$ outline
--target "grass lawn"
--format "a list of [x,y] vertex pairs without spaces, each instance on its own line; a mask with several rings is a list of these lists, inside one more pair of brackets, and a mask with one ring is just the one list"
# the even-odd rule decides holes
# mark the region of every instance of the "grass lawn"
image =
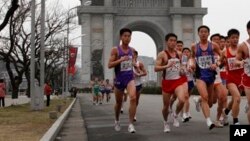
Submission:
[[51,111],[56,111],[57,105],[61,104],[62,105],[62,112],[58,114],[58,118],[66,109],[69,106],[73,99],[72,98],[62,99],[55,99],[57,98],[50,100],[50,107],[46,107],[41,111],[32,111],[30,107],[30,104],[26,104],[1,108],[0,109],[0,141],[36,141],[40,140],[40,139],[56,120],[57,119],[50,119],[48,113]]

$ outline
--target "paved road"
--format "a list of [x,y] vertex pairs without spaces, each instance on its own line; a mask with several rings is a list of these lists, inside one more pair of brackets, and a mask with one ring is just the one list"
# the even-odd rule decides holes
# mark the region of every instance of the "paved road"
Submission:
[[[178,128],[171,127],[171,133],[163,133],[163,125],[161,112],[162,104],[162,97],[159,95],[142,95],[141,97],[140,104],[138,108],[137,119],[138,120],[135,125],[137,131],[135,135],[127,132],[128,116],[127,111],[128,107],[128,103],[125,104],[125,112],[120,118],[122,129],[120,132],[115,132],[113,128],[114,120],[113,108],[114,100],[113,96],[111,103],[105,103],[101,105],[96,106],[92,105],[91,96],[90,94],[85,94],[79,97],[81,108],[82,115],[85,121],[85,125],[87,129],[88,140],[91,141],[164,141],[162,140],[179,141],[183,140],[190,141],[229,141],[229,127],[219,128],[214,129],[211,131],[209,131],[202,114],[195,111],[193,102],[191,105],[191,109],[192,118],[190,122],[186,123],[181,123],[180,127]],[[242,105],[241,103],[242,110],[240,113],[239,119],[242,124],[247,124],[247,119],[243,109],[246,102],[246,98],[242,98]],[[216,110],[214,109],[218,106],[214,106],[212,110],[212,118],[215,119]],[[230,117],[230,123],[232,120]]]

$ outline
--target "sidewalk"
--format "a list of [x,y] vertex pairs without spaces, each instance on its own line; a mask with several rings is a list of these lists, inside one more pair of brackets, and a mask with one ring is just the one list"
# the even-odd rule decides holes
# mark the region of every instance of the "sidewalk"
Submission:
[[69,112],[68,118],[64,124],[61,130],[57,136],[55,141],[87,141],[87,133],[85,128],[84,121],[81,114],[81,108],[79,98],[83,96],[78,94],[76,101],[72,108],[70,114]]
[[[18,104],[22,104],[29,103],[30,102],[30,98],[29,98],[25,95],[20,95],[22,96],[18,96],[17,103]],[[11,97],[11,95],[7,95],[5,98],[5,107],[12,106],[10,105],[14,102],[13,101]]]
[[[29,98],[25,95],[19,95],[17,101],[17,105],[28,103],[30,102],[30,98]],[[12,100],[11,95],[7,95],[5,98],[5,107],[11,106],[13,102],[13,98]],[[51,95],[51,99],[53,99],[58,96]],[[46,100],[46,96],[44,96],[44,100]]]

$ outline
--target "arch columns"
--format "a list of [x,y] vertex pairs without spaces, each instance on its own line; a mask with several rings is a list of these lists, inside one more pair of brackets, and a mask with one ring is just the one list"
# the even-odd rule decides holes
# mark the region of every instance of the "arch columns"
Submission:
[[113,15],[111,14],[105,14],[104,17],[104,45],[103,54],[104,66],[103,64],[104,72],[104,79],[108,79],[112,81],[111,82],[113,81],[113,69],[109,69],[108,66],[109,59],[111,50],[113,46]]

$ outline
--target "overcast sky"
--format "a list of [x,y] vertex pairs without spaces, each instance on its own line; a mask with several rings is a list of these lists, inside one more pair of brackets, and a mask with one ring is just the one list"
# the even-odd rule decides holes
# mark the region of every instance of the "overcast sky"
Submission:
[[[248,38],[246,30],[246,24],[250,19],[250,0],[202,0],[202,6],[208,8],[208,14],[204,16],[203,20],[203,24],[207,25],[209,26],[211,30],[211,34],[215,33],[219,33],[223,35],[226,35],[228,30],[231,28],[235,28],[239,30],[241,34],[240,37],[240,42]],[[134,32],[132,37],[131,46],[133,46],[138,50],[139,54],[146,56],[156,57],[156,51],[155,46],[153,41],[147,34],[138,32]],[[61,3],[64,7],[64,8],[68,9],[80,4],[80,0],[60,0],[59,3]],[[143,49],[146,45],[149,49]],[[56,1],[58,0],[54,0],[52,1]],[[80,32],[78,36],[81,34]],[[144,42],[139,42],[142,41]]]

